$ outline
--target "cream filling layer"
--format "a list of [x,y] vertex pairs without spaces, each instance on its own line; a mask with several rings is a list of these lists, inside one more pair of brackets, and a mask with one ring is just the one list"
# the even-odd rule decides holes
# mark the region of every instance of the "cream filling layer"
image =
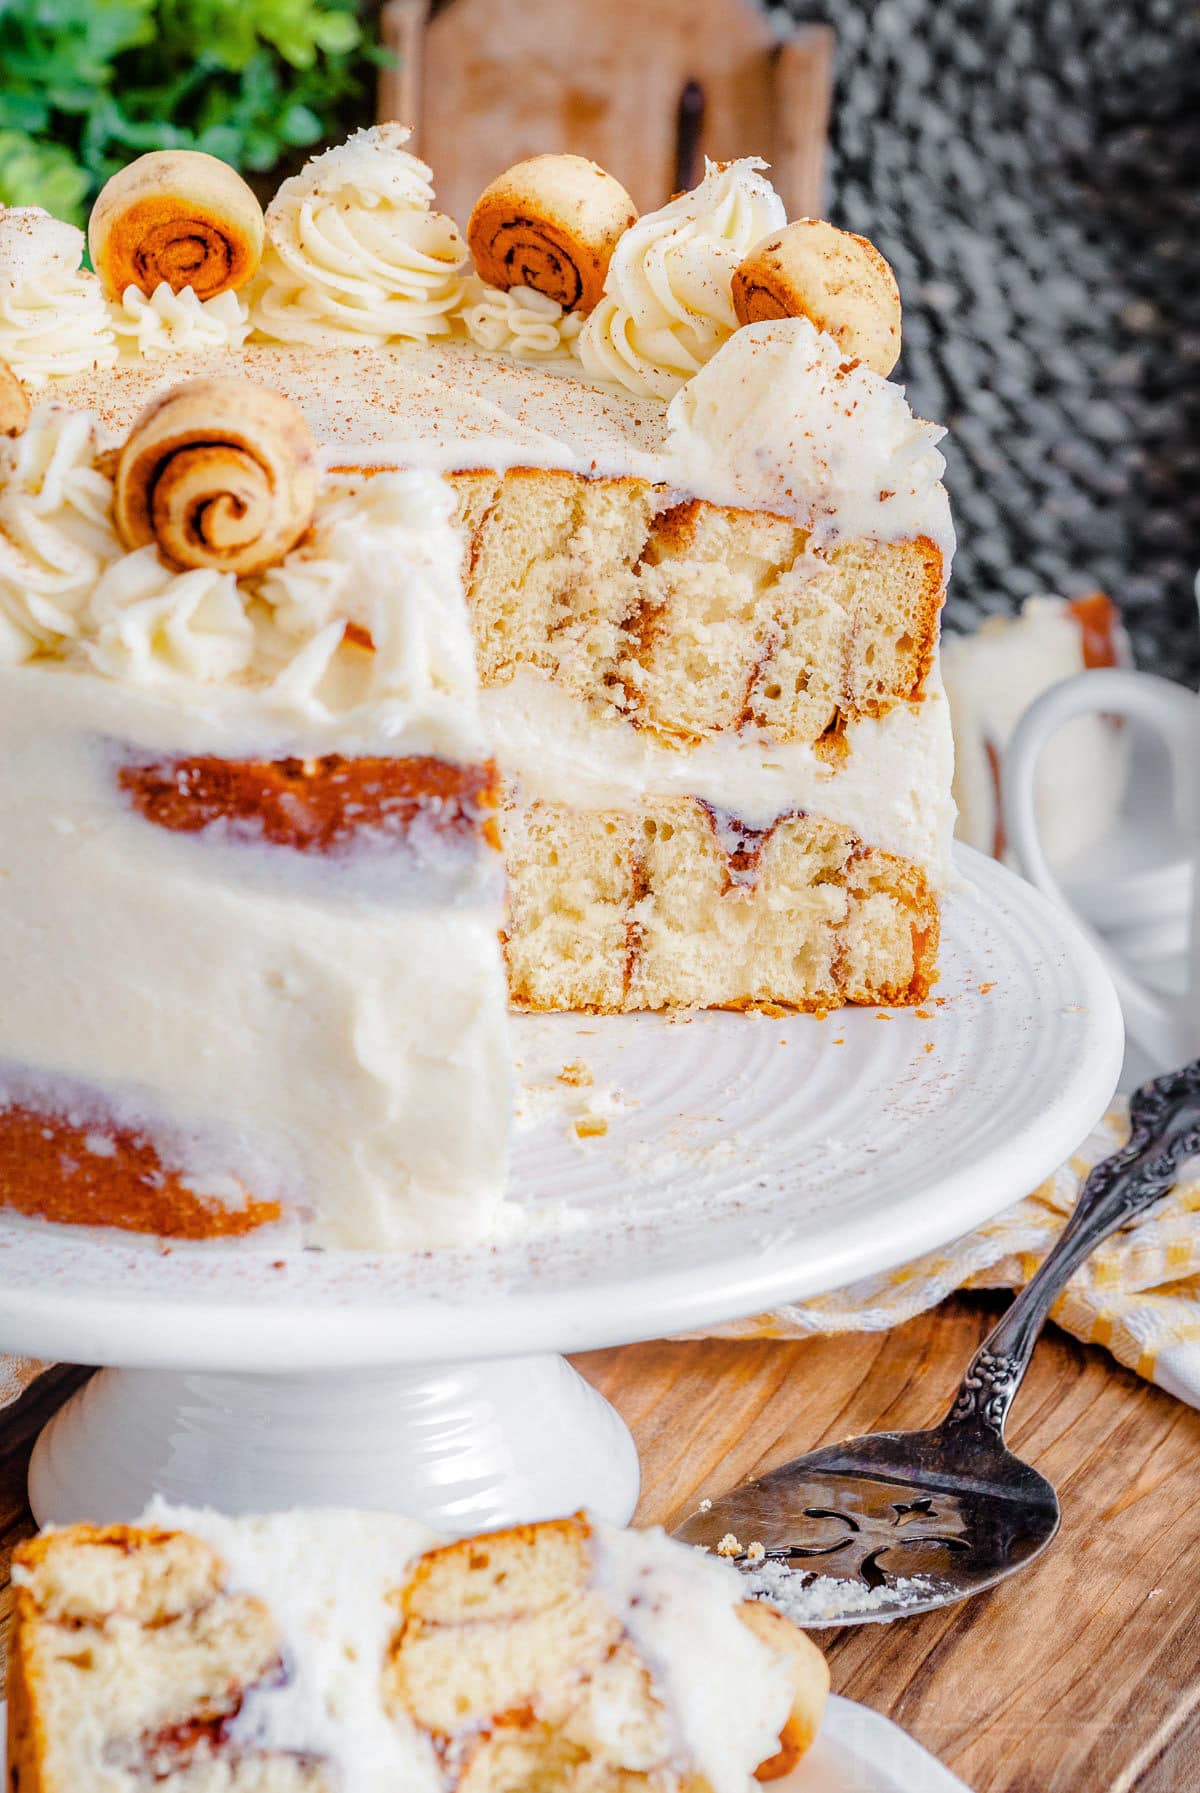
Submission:
[[831,767],[806,742],[775,743],[753,732],[715,735],[692,747],[679,748],[617,716],[608,716],[539,672],[526,669],[506,684],[487,686],[480,692],[484,724],[503,774],[519,784],[523,798],[583,808],[624,808],[645,799],[695,796],[753,828],[766,828],[780,816],[800,811],[845,825],[866,842],[919,864],[937,889],[948,883],[955,811],[951,793],[953,752],[948,705],[936,670],[928,680],[923,703],[898,705],[881,718],[849,723],[846,756]]
[[[15,772],[0,783],[0,933],[6,941],[5,997],[0,1007],[0,1055],[69,1108],[82,1082],[120,1111],[119,1121],[168,1138],[178,1168],[203,1192],[274,1199],[304,1217],[307,1242],[370,1249],[421,1248],[494,1236],[509,1222],[502,1198],[513,1098],[497,877],[477,879],[478,856],[467,858],[462,887],[430,900],[429,875],[444,863],[436,844],[404,883],[405,849],[336,862],[281,847],[170,832],[138,815],[115,781],[126,743],[130,757],[272,750],[245,694],[214,689],[207,712],[185,714],[171,698],[91,675],[28,665],[0,672],[0,761]],[[321,730],[290,744],[299,753],[333,751],[339,731]],[[391,741],[391,752],[423,751],[425,739]]]
[[405,1583],[413,1559],[442,1541],[422,1523],[399,1515],[306,1509],[231,1519],[211,1511],[176,1508],[157,1498],[143,1516],[142,1523],[189,1531],[214,1547],[227,1565],[230,1590],[261,1598],[277,1622],[283,1637],[288,1672],[280,1684],[250,1689],[232,1726],[231,1744],[248,1752],[273,1751],[310,1756],[335,1764],[345,1793],[439,1793],[445,1785],[431,1738],[406,1716],[397,1701],[386,1710],[380,1691],[387,1651],[400,1622],[399,1609],[388,1597]]

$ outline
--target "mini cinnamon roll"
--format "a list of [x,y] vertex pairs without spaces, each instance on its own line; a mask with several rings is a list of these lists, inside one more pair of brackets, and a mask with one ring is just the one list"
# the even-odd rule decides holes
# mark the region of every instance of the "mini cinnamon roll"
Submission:
[[161,556],[178,567],[210,567],[240,575],[258,573],[281,559],[311,524],[317,491],[316,449],[302,412],[282,394],[235,378],[212,378],[183,383],[151,403],[136,422],[118,458],[114,490],[114,518],[121,538],[130,549],[156,542]]
[[202,302],[244,285],[257,271],[263,252],[264,226],[262,207],[246,182],[229,165],[201,151],[156,151],[142,156],[112,177],[101,191],[91,214],[88,233],[92,263],[109,297],[118,301],[131,284],[149,297],[164,280],[174,293],[190,286]]
[[515,164],[483,190],[471,214],[466,237],[479,275],[487,284],[500,288],[525,287],[547,295],[567,311],[590,312],[600,299],[610,258],[620,237],[637,219],[637,208],[622,185],[592,161],[574,154],[545,154]]
[[17,437],[24,431],[30,417],[30,403],[22,383],[6,361],[0,358],[0,436]]
[[733,306],[740,324],[796,316],[808,317],[816,328],[834,337],[846,354],[883,376],[890,374],[899,356],[901,343],[901,306],[897,284],[889,264],[867,239],[838,229],[822,219],[797,220],[756,245],[735,270],[732,285]]

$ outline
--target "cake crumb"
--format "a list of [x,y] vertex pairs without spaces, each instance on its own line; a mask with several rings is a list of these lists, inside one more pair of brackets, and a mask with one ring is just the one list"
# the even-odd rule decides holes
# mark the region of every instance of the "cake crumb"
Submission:
[[557,1075],[557,1082],[573,1087],[582,1087],[591,1086],[594,1082],[594,1076],[589,1066],[582,1059],[565,1063]]
[[713,1503],[711,1499],[707,1497],[701,1500],[699,1507],[699,1511],[704,1513],[711,1511]]
[[978,994],[989,994],[995,987],[994,981],[990,981],[977,985]]
[[834,1040],[832,1044],[839,1046],[845,1044],[845,1037],[839,1037]]
[[586,1115],[574,1122],[574,1130],[577,1136],[581,1138],[601,1137],[608,1132],[608,1123],[606,1119],[597,1115]]
[[876,1019],[882,1021],[891,1021],[894,1017],[890,1014],[882,1012],[877,1014]]
[[915,1010],[916,1017],[924,1020],[933,1019],[932,1011],[924,1008],[919,1008]]
[[745,1556],[747,1563],[757,1564],[763,1561],[766,1555],[765,1545],[760,1540],[754,1540],[746,1547]]
[[741,1555],[742,1549],[740,1542],[734,1534],[726,1533],[716,1547],[716,1554],[723,1557],[732,1558]]
[[929,1041],[924,1044],[924,1051],[926,1054],[931,1053],[934,1049],[934,1042]]

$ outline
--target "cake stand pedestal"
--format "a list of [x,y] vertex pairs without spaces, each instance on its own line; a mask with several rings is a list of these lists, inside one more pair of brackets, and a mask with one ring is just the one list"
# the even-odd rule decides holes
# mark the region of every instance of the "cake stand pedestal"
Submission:
[[1027,1194],[1073,1152],[1104,1109],[1121,1070],[1122,1026],[1115,993],[1094,951],[1067,917],[1002,867],[963,849],[943,918],[942,973],[935,1000],[916,1010],[845,1010],[827,1019],[730,1014],[517,1017],[513,1026],[522,1116],[510,1182],[522,1214],[518,1230],[486,1247],[412,1255],[270,1249],[243,1242],[169,1243],[0,1215],[0,1350],[79,1364],[111,1365],[70,1400],[39,1440],[30,1475],[31,1502],[39,1520],[134,1518],[151,1494],[236,1512],[325,1503],[406,1511],[451,1534],[588,1507],[624,1521],[637,1498],[637,1466],[629,1435],[611,1408],[557,1354],[694,1330],[842,1287],[945,1245]]
[[139,1370],[102,1370],[71,1398],[42,1431],[28,1472],[30,1504],[39,1524],[129,1520],[157,1493],[173,1503],[243,1513],[298,1505],[345,1506],[403,1511],[448,1534],[475,1532],[588,1507],[618,1525],[628,1522],[637,1501],[639,1474],[633,1439],[615,1411],[562,1357],[549,1354],[421,1369],[259,1376]]

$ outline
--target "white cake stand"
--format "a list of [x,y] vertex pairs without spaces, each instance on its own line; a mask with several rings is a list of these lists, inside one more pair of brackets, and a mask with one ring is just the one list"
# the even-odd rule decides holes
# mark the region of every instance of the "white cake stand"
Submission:
[[[155,1491],[177,1502],[243,1511],[301,1503],[403,1509],[450,1533],[587,1506],[623,1522],[637,1498],[637,1460],[625,1426],[558,1353],[688,1330],[838,1287],[948,1242],[1032,1189],[1073,1150],[1102,1111],[1119,1074],[1123,1032],[1115,995],[1093,951],[1066,918],[1010,873],[964,850],[960,886],[947,898],[937,999],[920,1012],[838,1011],[823,1019],[707,1013],[677,1017],[529,1017],[516,1021],[516,1050],[524,1086],[514,1177],[524,1231],[488,1249],[378,1258],[356,1253],[269,1252],[243,1245],[162,1245],[124,1235],[0,1218],[0,1350],[105,1366],[42,1433],[30,1470],[30,1498],[40,1522],[132,1517]],[[557,1081],[557,1072],[578,1061],[591,1070],[591,1087]],[[603,1136],[580,1137],[575,1122],[608,1122]]]

